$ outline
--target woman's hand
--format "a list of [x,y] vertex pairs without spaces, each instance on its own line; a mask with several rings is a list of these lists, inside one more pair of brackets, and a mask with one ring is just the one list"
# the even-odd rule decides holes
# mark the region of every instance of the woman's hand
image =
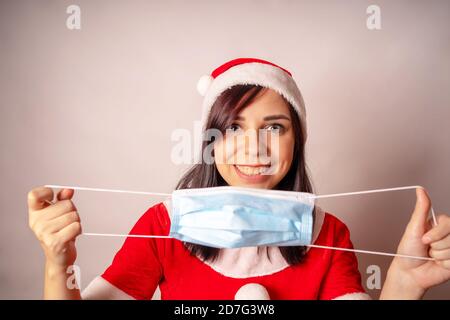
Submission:
[[47,265],[61,269],[66,268],[74,263],[76,258],[75,238],[81,233],[81,228],[80,219],[75,206],[71,200],[74,193],[74,189],[62,189],[57,195],[57,203],[50,205],[44,201],[52,201],[54,197],[53,189],[44,187],[38,187],[28,192],[29,225],[39,241],[45,253]]
[[67,267],[73,265],[77,255],[75,245],[75,240],[77,236],[81,234],[81,228],[80,219],[75,206],[71,200],[74,193],[74,189],[62,189],[57,195],[57,202],[51,205],[45,201],[51,202],[54,198],[53,189],[44,187],[39,187],[32,190],[28,193],[29,225],[39,241],[44,251],[46,258],[44,288],[44,299],[81,299],[80,291],[77,286],[73,287],[68,286],[68,278]]
[[437,225],[431,227],[428,218],[428,214],[431,208],[431,202],[425,189],[417,188],[416,193],[417,200],[414,211],[401,240],[397,252],[398,254],[431,257],[435,261],[414,259],[399,257],[395,257],[389,269],[386,280],[379,299],[420,299],[428,288],[445,282],[450,279],[450,218],[447,214],[442,214],[437,217]]

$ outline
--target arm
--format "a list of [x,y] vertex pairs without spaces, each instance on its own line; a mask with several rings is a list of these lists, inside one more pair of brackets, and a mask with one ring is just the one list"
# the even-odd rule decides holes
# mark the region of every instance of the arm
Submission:
[[79,300],[81,299],[80,290],[76,287],[71,289],[67,284],[71,275],[67,273],[67,268],[62,266],[52,264],[51,262],[47,261],[45,267],[44,294],[44,299]]
[[82,300],[134,300],[134,298],[118,288],[113,285],[100,276],[94,278],[84,290],[81,294]]

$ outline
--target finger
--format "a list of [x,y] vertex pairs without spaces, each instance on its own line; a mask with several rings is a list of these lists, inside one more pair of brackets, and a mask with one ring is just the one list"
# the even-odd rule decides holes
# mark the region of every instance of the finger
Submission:
[[429,244],[429,243],[438,241],[450,234],[450,216],[448,216],[444,214],[441,215],[437,217],[437,225],[435,226],[424,235],[422,239],[425,244]]
[[439,250],[443,250],[449,248],[450,248],[450,235],[447,235],[446,237],[438,241],[434,242],[431,243],[430,246],[432,249]]
[[61,243],[66,243],[70,241],[75,240],[76,237],[82,233],[81,225],[80,222],[74,222],[72,223],[56,233]]
[[39,219],[42,219],[46,221],[49,221],[68,213],[72,211],[77,211],[77,209],[74,204],[71,200],[61,200],[50,206],[42,210],[42,212],[39,212]]
[[52,200],[54,196],[53,191],[51,188],[45,187],[37,187],[30,191],[27,196],[27,201],[28,205],[31,210],[39,210],[44,208],[48,206],[48,205],[45,201],[45,200],[52,201]]
[[427,223],[428,214],[431,207],[431,201],[425,189],[423,188],[416,188],[416,204],[409,223],[408,224],[408,231],[413,233],[418,236],[422,236],[425,232]]
[[74,193],[74,189],[69,189],[63,188],[58,192],[57,197],[58,201],[65,200],[69,200],[73,197]]
[[429,252],[429,256],[437,260],[450,260],[450,248],[446,249],[440,250],[433,249],[430,249]]
[[[450,272],[450,260],[440,260],[435,262],[437,263],[437,264],[442,267],[449,270]],[[450,275],[448,277],[450,280]]]
[[46,232],[51,233],[55,233],[75,222],[80,222],[80,218],[77,212],[76,211],[72,211],[68,213],[67,213],[56,218],[48,222],[44,230]]

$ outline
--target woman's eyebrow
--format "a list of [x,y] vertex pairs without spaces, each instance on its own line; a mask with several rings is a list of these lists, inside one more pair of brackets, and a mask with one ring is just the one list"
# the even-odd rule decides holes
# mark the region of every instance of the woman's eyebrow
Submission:
[[[276,114],[278,115],[273,115],[267,116],[263,118],[264,121],[275,120],[284,119],[290,121],[290,118],[287,116],[283,114]],[[245,118],[241,116],[238,116],[234,119],[240,121],[244,121],[245,119]]]
[[283,114],[277,114],[279,115],[275,115],[267,116],[263,118],[265,121],[274,120],[284,119],[290,121],[290,118],[287,116]]

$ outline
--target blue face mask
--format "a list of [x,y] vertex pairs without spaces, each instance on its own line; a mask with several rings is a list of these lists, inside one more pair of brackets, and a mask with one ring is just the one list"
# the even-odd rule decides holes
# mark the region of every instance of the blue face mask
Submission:
[[314,194],[272,190],[266,190],[227,186],[223,187],[175,190],[172,194],[172,207],[171,226],[169,236],[184,241],[217,248],[234,248],[252,246],[296,246],[311,244],[313,224]]

